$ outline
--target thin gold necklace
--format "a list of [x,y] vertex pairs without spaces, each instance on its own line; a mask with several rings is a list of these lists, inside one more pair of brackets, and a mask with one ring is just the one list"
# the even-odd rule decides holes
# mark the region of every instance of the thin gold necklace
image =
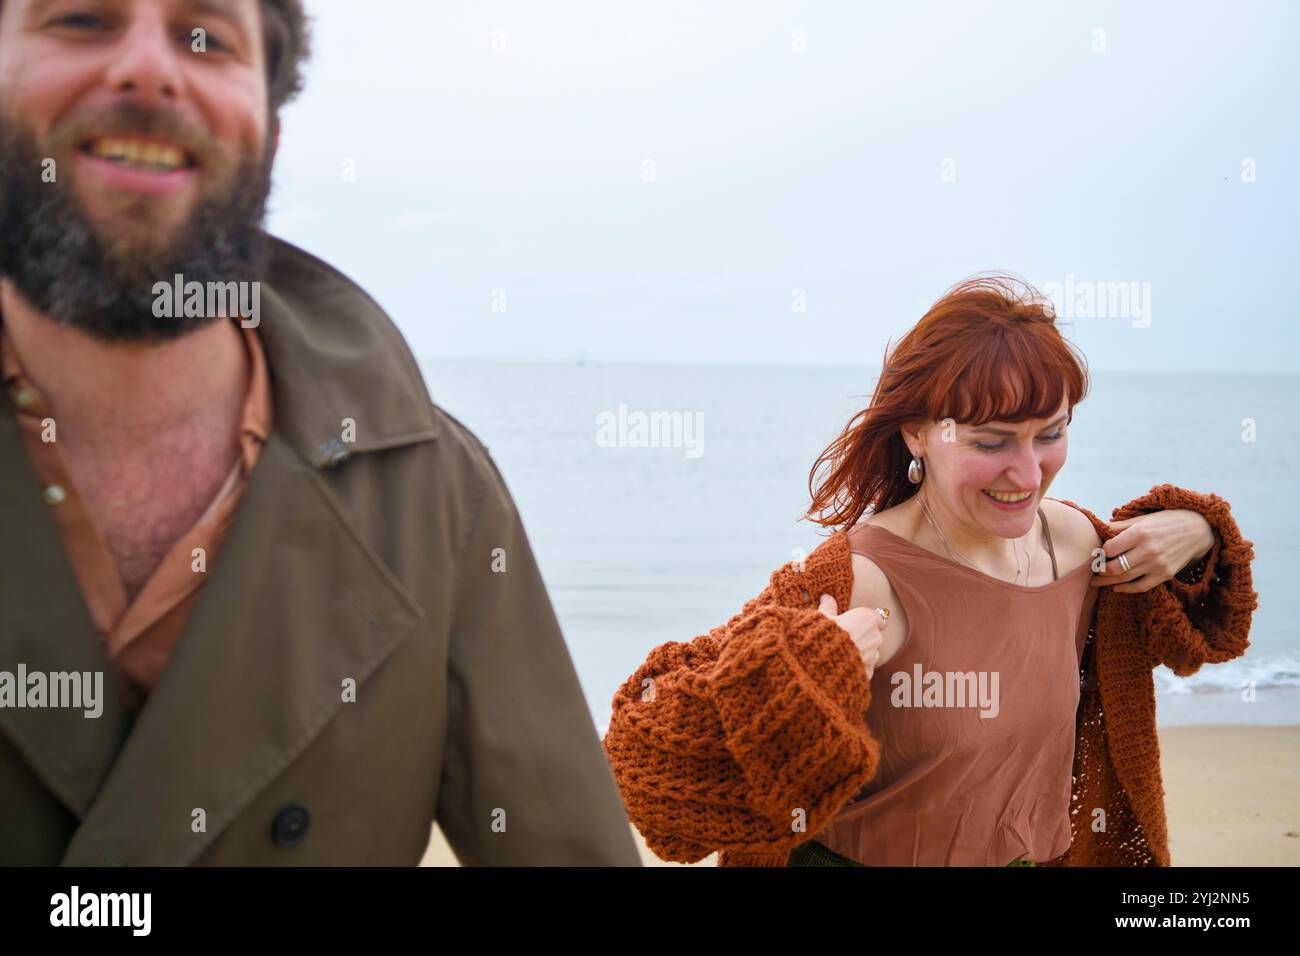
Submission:
[[[919,493],[915,496],[925,516],[936,532],[952,557],[961,561],[980,573],[987,573],[982,571],[971,562],[963,557],[959,559],[921,497]],[[1029,579],[1029,573],[1032,568],[1033,557],[1030,552],[1029,545],[1025,544],[1025,555],[1028,560],[1028,565],[1024,571],[1026,584]],[[1013,543],[1013,553],[1016,557],[1017,563],[1017,574],[1012,583],[1016,583],[1020,576],[1020,558]]]

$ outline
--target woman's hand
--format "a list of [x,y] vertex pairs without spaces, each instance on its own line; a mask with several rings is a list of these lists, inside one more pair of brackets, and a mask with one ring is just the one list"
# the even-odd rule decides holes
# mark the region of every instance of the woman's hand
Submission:
[[884,609],[883,615],[873,608],[855,607],[839,615],[836,599],[831,595],[824,593],[820,597],[819,610],[848,633],[857,647],[870,680],[879,657],[883,641],[882,632],[888,618],[888,610]]
[[[1102,572],[1092,575],[1091,586],[1113,586],[1116,592],[1141,593],[1164,583],[1208,552],[1215,542],[1214,532],[1208,521],[1198,512],[1186,508],[1153,512],[1126,519],[1107,522],[1110,527],[1125,529],[1104,543],[1105,566]],[[1126,572],[1118,559],[1123,554],[1129,567]]]

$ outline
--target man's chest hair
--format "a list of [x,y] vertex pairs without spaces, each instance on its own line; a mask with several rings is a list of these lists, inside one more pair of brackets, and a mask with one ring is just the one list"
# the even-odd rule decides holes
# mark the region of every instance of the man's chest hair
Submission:
[[195,525],[222,487],[237,459],[238,447],[232,442],[208,448],[205,442],[180,441],[131,455],[116,456],[94,453],[67,456],[72,480],[107,548],[130,596],[137,592],[177,540]]

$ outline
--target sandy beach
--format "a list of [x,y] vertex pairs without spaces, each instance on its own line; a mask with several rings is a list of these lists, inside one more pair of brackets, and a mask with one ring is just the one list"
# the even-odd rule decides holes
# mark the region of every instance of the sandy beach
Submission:
[[[1300,866],[1300,726],[1205,725],[1167,727],[1159,731],[1172,863],[1176,866]],[[436,826],[421,866],[457,866],[457,860]],[[656,858],[633,829],[645,866],[678,866]],[[715,866],[715,854],[694,865]]]

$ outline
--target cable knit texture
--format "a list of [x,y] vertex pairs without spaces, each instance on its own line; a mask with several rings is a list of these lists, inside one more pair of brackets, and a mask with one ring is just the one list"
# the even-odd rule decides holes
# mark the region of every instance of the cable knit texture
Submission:
[[[689,642],[668,642],[656,648],[616,694],[604,745],[631,819],[655,854],[668,861],[694,863],[719,850],[718,866],[784,866],[792,848],[820,830],[876,774],[881,746],[865,726],[871,688],[856,646],[846,632],[816,608],[820,593],[831,593],[841,609],[851,603],[852,567],[846,531],[830,535],[809,556],[773,571],[767,587],[724,624]],[[1215,531],[1215,542],[1195,582],[1176,579],[1138,595],[1101,587],[1082,666],[1071,806],[1072,846],[1045,866],[1166,866],[1170,865],[1155,719],[1154,666],[1163,663],[1180,675],[1193,674],[1202,664],[1227,661],[1244,653],[1257,598],[1251,578],[1252,542],[1242,538],[1225,499],[1164,484],[1113,512],[1112,521],[1158,510],[1191,509],[1204,515]],[[1065,501],[1089,517],[1103,541],[1118,534],[1086,509]]]

